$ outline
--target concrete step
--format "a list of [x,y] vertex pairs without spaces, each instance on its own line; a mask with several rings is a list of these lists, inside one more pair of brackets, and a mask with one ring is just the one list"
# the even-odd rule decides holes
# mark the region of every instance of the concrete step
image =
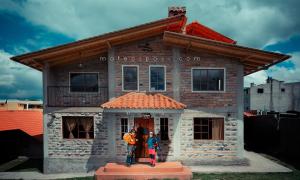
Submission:
[[166,162],[162,163],[157,163],[155,167],[152,167],[146,164],[136,164],[129,167],[125,166],[125,164],[110,163],[106,164],[106,166],[99,168],[95,173],[95,178],[98,180],[104,180],[127,179],[139,180],[154,179],[165,179],[167,178],[172,179],[187,180],[192,178],[192,173],[190,169],[186,167],[182,166],[183,165],[179,162]]

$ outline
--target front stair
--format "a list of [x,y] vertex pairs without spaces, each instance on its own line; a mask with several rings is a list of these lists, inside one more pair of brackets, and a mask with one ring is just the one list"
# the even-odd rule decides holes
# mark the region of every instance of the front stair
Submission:
[[147,164],[135,164],[129,167],[128,168],[125,164],[111,163],[107,163],[104,167],[100,167],[95,173],[95,178],[98,180],[105,180],[128,179],[138,180],[159,179],[164,179],[168,178],[169,179],[188,180],[192,179],[192,173],[190,169],[184,166],[179,162],[163,162],[161,163],[157,163],[155,167],[152,167]]

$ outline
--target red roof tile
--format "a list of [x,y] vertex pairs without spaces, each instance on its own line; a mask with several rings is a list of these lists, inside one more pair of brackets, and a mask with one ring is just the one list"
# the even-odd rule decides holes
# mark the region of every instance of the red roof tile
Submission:
[[135,92],[131,92],[105,103],[101,105],[102,108],[113,109],[183,109],[187,106],[173,99],[159,93],[153,93]]
[[244,114],[243,112],[244,116],[249,117],[256,116],[254,113],[250,112],[244,112]]
[[187,25],[186,26],[186,34],[200,37],[213,40],[220,41],[228,43],[234,44],[237,42],[233,40],[211,29],[203,25],[196,21],[191,23]]
[[42,113],[41,111],[21,110],[11,111],[4,110],[0,111],[0,131],[13,130],[19,129],[23,131],[31,136],[35,136],[43,134],[43,118]]

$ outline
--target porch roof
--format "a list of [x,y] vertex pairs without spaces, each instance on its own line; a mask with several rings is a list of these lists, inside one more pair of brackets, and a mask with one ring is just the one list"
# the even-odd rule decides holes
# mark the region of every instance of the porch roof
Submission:
[[155,93],[135,92],[131,92],[126,94],[125,94],[101,105],[102,108],[107,109],[172,109],[177,110],[186,108],[186,105],[179,102],[171,98],[166,96],[159,93]]

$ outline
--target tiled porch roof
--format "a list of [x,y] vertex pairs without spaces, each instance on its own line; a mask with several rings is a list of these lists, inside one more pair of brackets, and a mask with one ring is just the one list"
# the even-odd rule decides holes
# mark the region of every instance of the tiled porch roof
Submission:
[[155,93],[135,92],[131,92],[116,98],[112,100],[101,105],[102,108],[109,109],[182,109],[186,108],[186,105],[179,102],[171,98],[166,96],[159,93]]

